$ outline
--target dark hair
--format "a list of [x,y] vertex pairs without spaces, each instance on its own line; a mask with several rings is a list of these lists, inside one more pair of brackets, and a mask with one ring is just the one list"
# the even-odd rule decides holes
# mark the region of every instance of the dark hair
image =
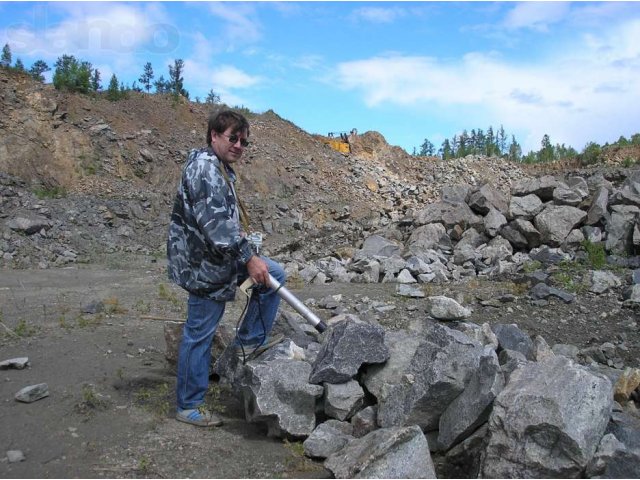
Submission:
[[209,116],[206,141],[208,146],[212,145],[211,136],[213,131],[220,134],[225,132],[230,127],[232,127],[231,135],[244,131],[249,135],[249,124],[244,116],[236,112],[229,110],[224,110],[218,113],[214,112]]

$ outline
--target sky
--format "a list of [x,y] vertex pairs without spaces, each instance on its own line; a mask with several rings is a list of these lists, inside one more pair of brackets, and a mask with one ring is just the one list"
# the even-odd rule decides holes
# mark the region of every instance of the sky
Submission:
[[178,59],[184,60],[184,86],[193,101],[213,91],[229,106],[242,106],[260,114],[270,109],[309,133],[377,130],[390,143],[411,152],[427,139],[436,146],[465,130],[503,127],[510,139],[513,134],[525,152],[539,150],[543,135],[548,134],[552,144],[563,144],[581,151],[588,142],[610,143],[640,132],[640,2],[270,2],[0,2],[0,45],[10,45],[13,62],[19,57],[27,68],[40,58],[52,66],[63,53],[89,62],[100,71],[105,90],[112,74],[129,86],[139,79],[147,62],[151,63],[156,77],[169,78],[168,66]]

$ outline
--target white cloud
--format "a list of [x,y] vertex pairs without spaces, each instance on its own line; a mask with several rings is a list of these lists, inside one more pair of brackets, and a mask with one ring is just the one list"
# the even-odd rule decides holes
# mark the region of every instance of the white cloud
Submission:
[[243,3],[227,3],[213,2],[209,4],[209,11],[213,16],[223,20],[211,26],[215,29],[220,29],[215,36],[223,43],[219,46],[226,51],[232,51],[236,49],[240,46],[257,42],[262,37],[261,28],[255,9],[251,4]]
[[570,10],[570,4],[563,2],[525,2],[518,3],[508,12],[504,21],[504,27],[510,30],[525,28],[540,31],[546,31],[549,25],[563,20]]
[[356,18],[373,23],[391,23],[398,19],[403,17],[406,15],[406,11],[401,8],[367,7],[362,7],[354,10],[353,14]]
[[555,58],[548,59],[542,64],[509,63],[498,55],[479,53],[467,54],[454,63],[431,57],[390,55],[338,64],[334,81],[340,88],[360,92],[364,103],[371,108],[388,105],[425,110],[425,115],[445,117],[450,110],[473,112],[459,121],[460,129],[503,124],[507,130],[528,132],[527,138],[519,139],[525,149],[538,149],[540,140],[545,133],[552,135],[552,142],[563,143],[581,149],[588,139],[600,142],[615,140],[621,134],[630,135],[640,124],[640,84],[637,80],[640,76],[640,20],[618,26],[606,35],[586,37],[584,41],[572,49],[559,47]]
[[6,34],[9,42],[14,46],[16,51],[25,55],[42,56],[46,58],[55,58],[63,53],[76,55],[82,58],[116,54],[121,55],[133,54],[142,50],[151,53],[165,53],[176,48],[180,37],[178,29],[167,20],[163,10],[156,6],[147,6],[139,7],[126,4],[112,4],[105,2],[95,3],[62,3],[47,7],[63,10],[67,16],[65,20],[42,28],[38,25],[22,24],[8,27]]
[[211,67],[194,59],[189,59],[185,61],[185,72],[189,72],[189,90],[192,92],[202,92],[192,94],[195,98],[195,95],[205,96],[211,90],[220,95],[222,102],[232,105],[246,104],[247,103],[242,96],[242,91],[257,86],[264,81],[260,76],[252,76],[231,65],[222,65],[215,67]]

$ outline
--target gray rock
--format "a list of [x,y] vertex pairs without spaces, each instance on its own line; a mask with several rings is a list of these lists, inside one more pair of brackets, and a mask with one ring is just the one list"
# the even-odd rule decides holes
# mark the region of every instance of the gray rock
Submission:
[[337,452],[347,445],[353,438],[352,433],[353,427],[348,423],[331,419],[318,425],[303,443],[303,447],[305,455],[312,458],[317,458],[324,459]]
[[527,178],[517,181],[512,187],[511,193],[515,196],[525,196],[531,194],[535,194],[543,201],[553,200],[553,192],[560,183],[556,178],[550,175],[546,175],[538,178]]
[[640,209],[636,206],[620,205],[614,205],[606,226],[607,237],[605,243],[605,248],[612,253],[622,254],[631,253],[633,242],[633,233],[635,221],[640,213]]
[[555,355],[551,348],[543,337],[539,335],[536,335],[533,340],[533,359],[538,362],[543,361]]
[[451,228],[457,225],[464,225],[468,227],[478,228],[483,225],[482,217],[478,216],[472,211],[468,205],[461,203],[450,203],[441,201],[429,204],[425,209],[421,210],[416,213],[415,224],[422,225],[436,223],[441,223],[447,228]]
[[398,283],[405,284],[409,284],[416,283],[417,281],[411,274],[407,269],[403,269],[399,274],[395,281]]
[[18,357],[9,359],[0,362],[0,370],[13,369],[21,370],[25,368],[30,365],[29,358],[27,357]]
[[434,296],[429,298],[430,303],[429,310],[429,314],[434,318],[441,320],[462,320],[470,317],[472,313],[470,309],[461,306],[458,302],[451,298],[444,296]]
[[385,341],[391,353],[389,360],[385,364],[369,366],[363,371],[362,381],[367,390],[378,399],[378,424],[382,427],[409,425],[417,424],[426,430],[437,428],[440,415],[457,396],[462,392],[470,377],[476,371],[483,348],[479,343],[460,332],[439,324],[426,322],[420,332],[394,331],[388,332]]
[[566,185],[562,184],[554,189],[553,194],[553,200],[555,204],[559,205],[578,206],[582,201],[582,196]]
[[416,298],[423,298],[427,295],[420,288],[416,287],[406,284],[398,284],[396,288],[396,295],[405,297]]
[[390,257],[396,254],[400,254],[403,247],[396,242],[385,238],[379,235],[373,235],[366,238],[361,249],[354,255],[354,259],[377,256],[384,257]]
[[21,462],[26,460],[26,458],[24,454],[21,450],[7,450],[6,455],[8,463],[16,463]]
[[530,337],[526,333],[519,329],[516,324],[497,324],[492,327],[492,329],[498,339],[500,349],[513,350],[521,353],[529,360],[534,360],[533,343]]
[[268,437],[292,437],[297,438],[309,436],[314,429],[316,420],[315,411],[316,400],[322,396],[323,388],[317,385],[313,385],[308,382],[311,366],[303,361],[277,359],[272,361],[264,361],[250,362],[244,367],[247,371],[242,381],[242,388],[246,419],[251,422],[266,422],[268,429]]
[[505,380],[505,384],[509,382],[512,373],[517,369],[529,362],[525,356],[525,355],[518,351],[506,349],[507,350],[501,350],[498,357]]
[[541,212],[544,207],[544,205],[538,196],[532,194],[520,197],[516,196],[511,197],[508,213],[508,218],[513,219],[520,218],[526,220],[532,220],[537,214]]
[[507,219],[502,213],[497,210],[492,208],[487,214],[484,219],[484,224],[485,232],[491,237],[495,237],[503,226],[507,225]]
[[575,299],[574,295],[557,288],[549,286],[543,283],[537,283],[531,290],[530,288],[529,294],[533,300],[538,300],[542,299],[546,300],[550,297],[555,297],[561,300],[566,303],[572,303]]
[[343,421],[348,419],[364,405],[364,391],[360,385],[356,380],[351,380],[345,383],[337,384],[325,383],[324,388],[324,410],[327,416]]
[[509,206],[508,199],[500,191],[496,189],[490,184],[485,184],[478,190],[469,195],[468,204],[472,210],[485,216],[492,208],[503,214],[507,213]]
[[495,398],[505,386],[504,376],[499,365],[497,356],[493,350],[488,350],[480,359],[479,367],[477,371],[471,378],[465,389],[449,406],[440,417],[438,441],[439,446],[446,450],[455,444],[468,437],[482,424],[488,420],[492,405]]
[[486,423],[465,440],[453,447],[445,453],[445,462],[439,466],[439,472],[443,474],[442,478],[479,478],[481,459],[486,448],[488,427]]
[[385,332],[382,327],[369,324],[359,320],[341,322],[331,327],[313,366],[309,381],[316,384],[323,382],[334,383],[343,383],[352,379],[363,364],[373,364],[385,362],[389,357],[389,351],[384,341]]
[[567,206],[548,205],[544,210],[535,217],[534,222],[536,229],[540,232],[542,243],[552,246],[561,246],[570,232],[579,225],[586,217],[586,213],[578,208]]
[[446,235],[446,229],[441,223],[431,223],[429,224],[423,225],[413,230],[407,242],[407,246],[410,251],[415,254],[430,249],[436,248],[438,245],[442,236]]
[[31,403],[41,399],[49,396],[48,384],[42,383],[25,387],[15,394],[15,400],[25,403]]
[[42,230],[49,230],[53,225],[51,221],[43,217],[35,215],[27,216],[17,216],[7,221],[6,226],[10,229],[27,235],[31,235],[41,231]]
[[376,430],[361,438],[351,441],[346,447],[330,456],[323,465],[332,472],[336,478],[437,478],[429,450],[428,442],[418,426],[410,426],[402,428],[387,428]]
[[378,428],[377,423],[377,405],[372,405],[361,410],[351,417],[350,421],[353,427],[353,437],[359,438]]
[[584,225],[582,229],[583,234],[586,240],[593,244],[602,242],[603,237],[603,233],[601,228],[588,225]]
[[557,356],[543,362],[531,362],[513,372],[510,381],[494,401],[494,407],[489,420],[490,437],[482,467],[484,478],[578,478],[591,459],[606,428],[613,407],[612,384],[607,378],[599,376],[561,356]]
[[609,271],[597,270],[591,272],[590,278],[591,284],[588,291],[598,294],[604,293],[610,289],[621,286],[622,282],[616,275]]
[[587,218],[585,223],[588,225],[593,225],[599,222],[607,214],[609,191],[606,187],[602,186],[595,191],[590,207],[587,213]]
[[602,439],[594,456],[589,463],[586,469],[586,478],[640,478],[640,450],[630,450],[612,434],[608,432]]
[[556,355],[561,355],[572,360],[576,361],[578,356],[579,351],[580,351],[578,347],[574,345],[564,344],[555,344],[552,348],[552,352]]

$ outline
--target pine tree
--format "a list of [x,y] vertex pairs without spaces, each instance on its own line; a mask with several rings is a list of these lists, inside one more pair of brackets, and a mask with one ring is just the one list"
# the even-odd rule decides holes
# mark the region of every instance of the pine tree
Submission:
[[419,154],[421,156],[433,156],[435,151],[435,148],[433,144],[427,139],[426,138],[421,146],[421,148]]
[[144,67],[144,72],[138,80],[144,87],[149,94],[152,85],[152,81],[154,77],[154,74],[151,62],[147,62]]
[[110,80],[109,85],[107,89],[107,98],[112,101],[116,101],[119,100],[120,96],[119,83],[116,75],[114,73]]
[[207,104],[216,104],[220,103],[221,99],[219,94],[215,93],[212,88],[207,95],[205,102]]
[[158,79],[154,84],[154,85],[156,89],[156,94],[161,94],[168,93],[169,91],[169,82],[165,81],[165,80],[162,74]]
[[14,67],[15,70],[20,72],[24,72],[26,71],[23,63],[21,59],[19,58],[17,58]]
[[506,142],[507,144],[506,134],[504,129],[502,125],[501,124],[497,134],[497,140],[498,152],[501,156],[505,155],[506,151]]
[[80,62],[72,55],[64,55],[58,58],[55,65],[56,67],[53,78],[53,84],[56,89],[66,89],[70,91],[75,91],[83,93],[88,93],[91,88],[91,74],[92,70],[91,63],[84,61]]
[[91,81],[91,88],[94,92],[98,92],[102,88],[100,83],[101,81],[101,77],[100,73],[98,69],[95,69],[92,76]]
[[445,139],[439,151],[440,156],[443,160],[447,160],[454,157],[454,153],[450,143],[449,139]]
[[521,160],[522,152],[521,147],[517,141],[514,135],[512,135],[512,139],[511,143],[509,147],[508,156],[509,160],[513,162],[517,162]]
[[543,138],[541,142],[541,149],[538,153],[537,157],[539,162],[548,163],[554,161],[554,149],[552,145],[548,134],[544,134]]
[[51,70],[47,63],[42,60],[38,60],[30,67],[29,73],[33,79],[44,82],[45,78],[44,79],[43,73]]
[[11,64],[12,60],[12,56],[11,51],[9,44],[5,44],[2,51],[2,55],[0,58],[0,67],[9,68]]
[[169,73],[170,79],[168,83],[171,91],[175,96],[181,95],[189,99],[189,93],[185,90],[183,85],[184,79],[182,76],[184,68],[184,61],[181,59],[176,59],[173,66],[169,65]]

